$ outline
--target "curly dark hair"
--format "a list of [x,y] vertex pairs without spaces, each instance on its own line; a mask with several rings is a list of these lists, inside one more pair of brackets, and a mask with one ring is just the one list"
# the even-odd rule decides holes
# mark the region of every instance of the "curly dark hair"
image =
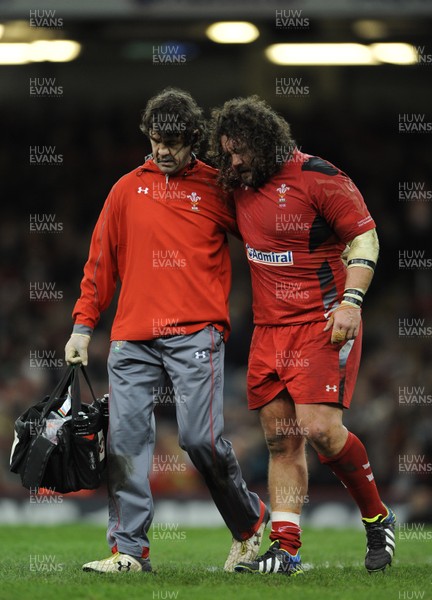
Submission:
[[254,188],[260,187],[279,171],[285,161],[289,159],[296,145],[291,135],[290,125],[263,100],[256,95],[243,98],[236,98],[228,101],[220,108],[213,109],[212,113],[210,146],[209,157],[219,169],[219,182],[225,190],[233,190],[242,183],[236,170],[232,168],[230,155],[224,151],[221,145],[221,136],[225,135],[239,147],[243,147],[252,154],[252,179]]
[[163,141],[175,138],[180,136],[186,146],[191,145],[192,151],[197,152],[206,132],[206,125],[202,110],[188,92],[174,87],[167,87],[149,100],[141,115],[140,130],[149,137],[151,133],[157,133]]

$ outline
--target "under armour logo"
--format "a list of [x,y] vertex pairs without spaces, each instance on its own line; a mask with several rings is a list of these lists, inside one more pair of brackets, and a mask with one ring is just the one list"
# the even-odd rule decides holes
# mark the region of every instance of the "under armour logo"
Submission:
[[120,561],[118,561],[118,571],[130,571],[130,568],[132,563],[128,561],[126,564],[125,564]]
[[204,350],[205,351],[196,351],[194,355],[196,359],[203,359],[207,358],[208,354],[208,352]]
[[142,193],[147,194],[149,193],[149,189],[148,187],[142,188],[141,186],[139,187],[138,188],[137,193]]
[[331,385],[326,385],[326,392],[330,392],[331,391],[335,392],[337,391],[337,387],[336,385],[330,386]]

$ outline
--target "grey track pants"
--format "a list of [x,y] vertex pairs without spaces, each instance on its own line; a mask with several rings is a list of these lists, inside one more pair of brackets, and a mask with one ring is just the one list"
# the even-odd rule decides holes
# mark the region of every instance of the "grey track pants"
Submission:
[[230,442],[223,438],[223,394],[224,344],[221,334],[211,325],[202,330],[188,335],[179,335],[142,342],[112,341],[108,363],[110,387],[108,453],[109,523],[107,537],[109,545],[127,554],[140,556],[144,548],[149,547],[148,531],[152,521],[154,510],[148,475],[152,467],[155,438],[154,405],[155,391],[165,384],[168,376],[175,391],[180,447],[186,450],[195,466],[204,478],[215,503],[234,538],[241,540],[250,536],[262,514],[263,507],[258,496],[248,490]]

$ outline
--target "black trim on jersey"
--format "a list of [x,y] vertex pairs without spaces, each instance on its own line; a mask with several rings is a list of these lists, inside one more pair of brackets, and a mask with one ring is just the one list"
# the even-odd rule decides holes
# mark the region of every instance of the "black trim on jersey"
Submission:
[[326,161],[318,157],[314,156],[306,160],[302,165],[302,171],[310,171],[322,173],[327,175],[334,176],[341,172],[332,165]]
[[309,235],[309,252],[311,253],[316,250],[319,246],[332,236],[334,232],[333,231],[323,217],[317,215],[312,223]]
[[342,405],[343,405],[343,402],[345,390],[345,375],[340,379],[339,386],[338,403]]
[[337,291],[332,270],[328,261],[324,261],[316,273],[319,281],[324,309],[327,312],[336,301],[337,299]]
[[354,346],[354,340],[347,340],[342,346],[339,351],[339,387],[338,402],[343,405],[344,396],[345,392],[346,374],[346,367],[349,356]]

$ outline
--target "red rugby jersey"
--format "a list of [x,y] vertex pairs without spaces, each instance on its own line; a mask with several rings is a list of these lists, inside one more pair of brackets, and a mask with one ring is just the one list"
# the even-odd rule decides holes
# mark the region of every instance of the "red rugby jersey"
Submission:
[[272,179],[257,190],[242,186],[234,194],[239,229],[244,241],[252,279],[254,322],[260,325],[280,325],[325,320],[324,314],[342,299],[347,271],[340,257],[347,243],[360,234],[374,228],[375,224],[358,189],[347,175],[323,159],[305,154],[296,150],[291,158]]
[[233,207],[225,200],[216,184],[217,171],[201,161],[195,161],[178,173],[169,176],[162,173],[151,158],[145,164],[122,177],[113,187],[107,198],[94,230],[81,284],[81,295],[73,310],[74,323],[94,328],[100,317],[100,313],[108,307],[113,297],[118,280],[121,284],[117,310],[111,332],[111,340],[148,340],[167,335],[181,335],[194,332],[211,323],[222,329],[229,330],[228,298],[231,282],[231,268],[226,231],[238,234]]

